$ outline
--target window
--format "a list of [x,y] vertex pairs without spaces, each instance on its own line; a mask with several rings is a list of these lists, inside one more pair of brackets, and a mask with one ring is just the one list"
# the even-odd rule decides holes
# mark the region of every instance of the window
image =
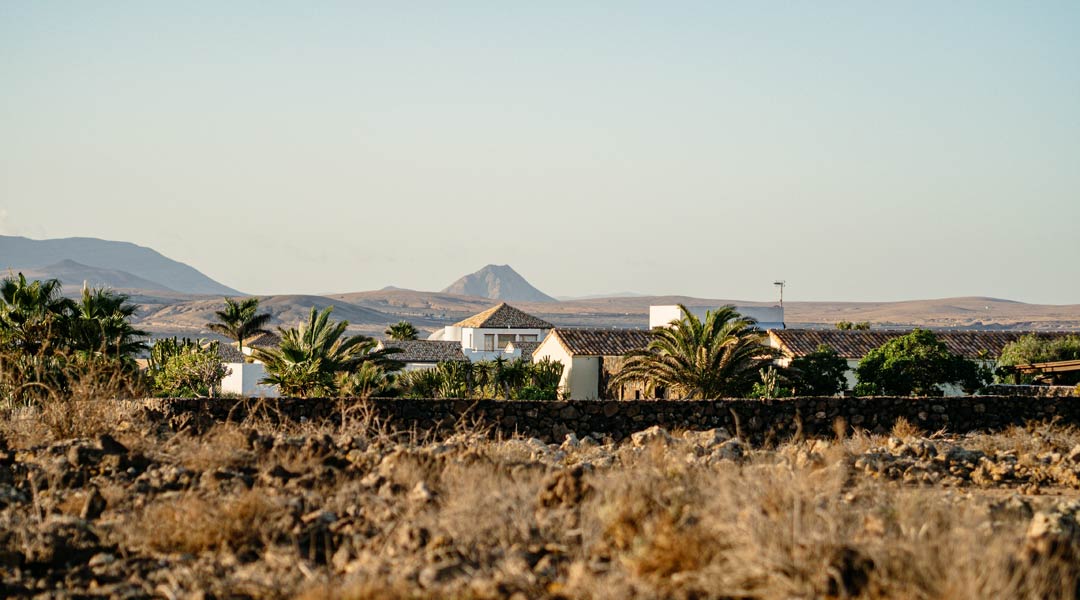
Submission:
[[503,349],[510,343],[515,341],[515,334],[498,334],[498,348]]
[[519,336],[520,341],[534,342],[537,341],[537,335],[533,334],[524,334]]
[[484,351],[495,351],[495,334],[484,334]]

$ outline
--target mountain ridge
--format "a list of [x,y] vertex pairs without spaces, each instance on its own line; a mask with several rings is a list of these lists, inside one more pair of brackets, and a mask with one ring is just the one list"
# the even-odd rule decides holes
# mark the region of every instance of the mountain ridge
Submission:
[[503,301],[557,303],[558,300],[534,287],[510,266],[489,264],[475,272],[464,276],[442,290],[441,293],[478,297]]
[[191,266],[167,257],[154,249],[129,242],[107,240],[85,237],[56,238],[39,240],[18,236],[0,236],[0,270],[44,271],[45,267],[54,266],[67,260],[91,269],[121,272],[156,284],[168,290],[193,294],[244,295],[239,291],[218,282]]

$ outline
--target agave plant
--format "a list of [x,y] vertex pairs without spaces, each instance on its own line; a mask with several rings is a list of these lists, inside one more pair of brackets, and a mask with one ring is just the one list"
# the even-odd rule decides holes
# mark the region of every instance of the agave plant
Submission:
[[763,344],[764,335],[754,328],[756,322],[739,314],[731,305],[707,312],[704,321],[700,320],[684,306],[680,305],[682,318],[652,332],[653,338],[647,347],[627,354],[624,366],[613,378],[614,383],[644,382],[653,389],[662,388],[682,398],[711,399],[726,397],[743,397],[759,380],[759,370],[769,365],[776,355],[775,350]]
[[277,385],[283,393],[302,397],[338,395],[340,375],[356,373],[366,361],[393,371],[401,367],[400,363],[389,358],[397,349],[376,350],[378,344],[374,339],[364,335],[346,336],[347,321],[336,322],[329,319],[333,307],[328,307],[320,312],[312,306],[308,322],[297,328],[279,329],[282,340],[278,348],[254,348],[252,357],[264,363],[268,375],[261,383]]

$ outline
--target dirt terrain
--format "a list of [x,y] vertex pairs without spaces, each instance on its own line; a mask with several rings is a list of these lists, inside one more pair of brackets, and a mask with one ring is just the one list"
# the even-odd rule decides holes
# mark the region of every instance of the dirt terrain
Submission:
[[560,445],[522,438],[492,439],[482,430],[466,427],[444,439],[392,432],[359,411],[342,426],[314,423],[285,427],[254,420],[195,429],[190,422],[154,423],[113,402],[62,403],[55,407],[6,409],[0,424],[0,597],[235,598],[743,598],[840,597],[883,598],[1075,598],[1080,554],[1080,431],[1043,425],[997,433],[957,437],[921,432],[901,421],[889,436],[857,435],[840,440],[793,440],[776,447],[751,447],[723,430],[685,431],[645,430],[620,443],[569,435]]

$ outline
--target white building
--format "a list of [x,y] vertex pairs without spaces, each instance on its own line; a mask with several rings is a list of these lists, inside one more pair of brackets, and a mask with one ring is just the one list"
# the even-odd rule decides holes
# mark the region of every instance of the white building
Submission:
[[231,371],[221,382],[220,389],[223,394],[234,394],[246,397],[254,397],[275,398],[281,395],[276,385],[266,385],[259,382],[267,376],[263,363],[256,361],[253,362],[241,362],[223,363]]
[[435,332],[428,340],[459,341],[465,357],[472,361],[493,360],[500,356],[506,357],[505,352],[507,345],[513,342],[538,342],[553,328],[551,324],[511,306],[504,302],[492,308]]
[[[735,306],[734,310],[744,317],[752,318],[757,321],[757,328],[763,331],[770,329],[785,329],[784,318],[784,310],[782,306]],[[650,307],[649,328],[665,327],[673,321],[682,319],[682,314],[678,305],[655,305]],[[687,310],[704,322],[707,311],[714,310],[718,307],[695,307],[687,306]]]
[[546,358],[562,364],[563,368],[559,389],[561,397],[578,400],[621,399],[640,397],[640,389],[611,390],[609,384],[610,377],[621,369],[625,353],[645,348],[651,339],[650,331],[623,329],[560,329],[552,329],[533,353],[533,361],[537,362]]

